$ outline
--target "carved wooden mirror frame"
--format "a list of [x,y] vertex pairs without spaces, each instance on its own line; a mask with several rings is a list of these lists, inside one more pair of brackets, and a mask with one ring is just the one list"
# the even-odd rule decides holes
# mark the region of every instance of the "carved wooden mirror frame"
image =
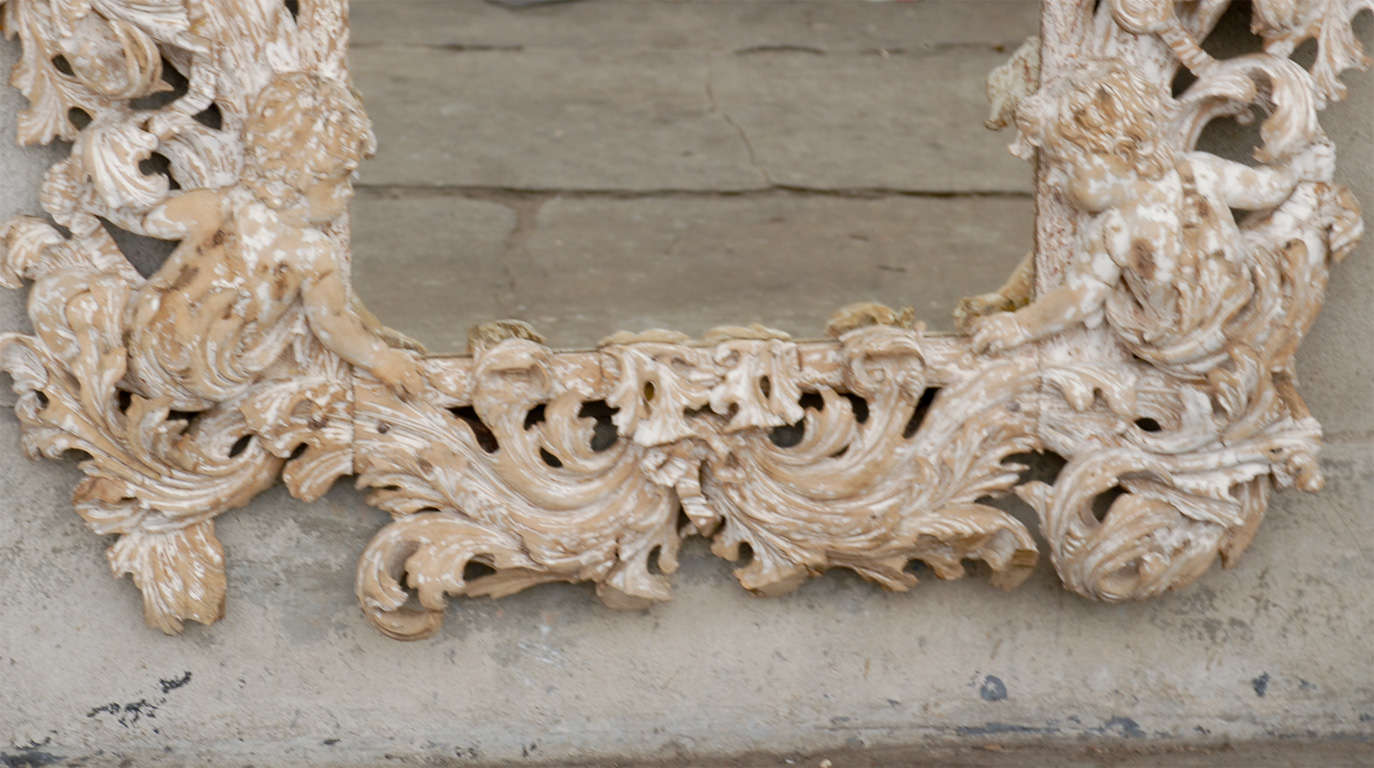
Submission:
[[[1199,47],[1231,0],[1043,0],[1042,31],[989,79],[994,123],[1016,125],[1015,151],[1036,163],[1036,246],[1003,290],[961,304],[962,335],[927,334],[908,314],[873,305],[846,308],[831,319],[829,340],[797,341],[760,326],[721,328],[696,341],[668,331],[614,334],[593,351],[554,352],[525,324],[508,320],[474,328],[466,357],[427,357],[360,307],[347,280],[350,177],[375,144],[359,98],[347,84],[347,0],[0,0],[5,32],[24,46],[12,81],[32,103],[18,118],[21,143],[72,142],[70,155],[47,172],[40,195],[48,218],[20,217],[4,225],[0,281],[14,289],[29,281],[32,334],[0,335],[0,366],[12,375],[29,455],[85,454],[74,507],[96,533],[118,535],[107,554],[115,575],[130,574],[143,593],[146,621],[168,633],[223,615],[226,575],[213,521],[282,478],[293,495],[310,502],[347,474],[393,517],[361,555],[356,591],[367,617],[393,638],[420,638],[439,627],[446,595],[505,595],[545,581],[593,581],[606,604],[631,608],[667,599],[681,539],[707,535],[717,556],[749,559],[735,574],[751,592],[779,595],[829,567],[846,567],[892,590],[914,585],[908,562],[922,560],[941,578],[961,577],[963,559],[984,560],[997,587],[1023,582],[1039,556],[1030,531],[986,500],[1013,491],[1035,507],[1053,564],[1069,591],[1109,601],[1157,596],[1237,557],[1255,534],[1273,486],[1318,490],[1320,429],[1297,394],[1292,355],[1322,303],[1329,266],[1350,252],[1362,229],[1356,200],[1333,180],[1334,154],[1317,115],[1344,92],[1338,75],[1366,62],[1349,25],[1373,0],[1254,0],[1251,16],[1264,51],[1218,60]],[[1240,165],[1194,149],[1203,126],[1218,117],[1247,115],[1264,111],[1257,165]],[[181,241],[170,259],[146,280],[123,256],[103,223],[142,235]],[[1024,481],[1010,455],[1050,450],[1068,461],[1053,484]],[[170,65],[189,81],[184,96],[147,108]],[[1307,39],[1317,40],[1316,62],[1306,70],[1289,57]],[[155,152],[170,160],[170,177],[139,168]],[[1193,82],[1172,94],[1181,66]]]

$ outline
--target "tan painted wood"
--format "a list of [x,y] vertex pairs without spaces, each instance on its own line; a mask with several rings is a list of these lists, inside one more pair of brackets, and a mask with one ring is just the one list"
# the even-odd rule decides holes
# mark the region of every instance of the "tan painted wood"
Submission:
[[[282,479],[293,495],[312,502],[350,473],[393,518],[363,550],[354,587],[365,615],[386,635],[411,640],[436,631],[448,596],[501,596],[547,581],[591,582],[608,607],[633,609],[668,599],[682,539],[703,535],[750,592],[782,595],[828,569],[843,568],[896,592],[914,586],[913,560],[949,580],[965,575],[964,560],[985,562],[994,586],[1014,588],[1028,577],[1040,550],[1026,525],[988,501],[1014,491],[1036,510],[1051,560],[1067,589],[1104,602],[1149,598],[1196,581],[1217,560],[1230,565],[1253,539],[1274,488],[1321,489],[1320,428],[1298,393],[1293,356],[1322,304],[1330,269],[1352,251],[1363,227],[1352,192],[1335,182],[1334,148],[1320,126],[1320,109],[1346,95],[1338,75],[1365,62],[1347,26],[1372,0],[1253,3],[1263,54],[1218,57],[1200,46],[1228,3],[1176,6],[1172,0],[1048,3],[1039,68],[1024,48],[990,80],[997,119],[1014,118],[1017,155],[1036,159],[1038,212],[1037,294],[1023,270],[995,297],[964,304],[968,335],[928,334],[911,310],[861,302],[829,315],[825,340],[801,341],[762,325],[720,325],[696,339],[675,331],[617,332],[590,350],[558,352],[528,323],[499,319],[468,330],[466,356],[432,356],[376,319],[350,288],[348,207],[359,162],[376,148],[371,126],[346,76],[347,7],[334,0],[304,0],[298,8],[242,2],[160,7],[5,0],[6,25],[25,45],[15,82],[32,104],[19,120],[21,141],[72,140],[72,152],[46,175],[43,206],[54,221],[22,216],[4,226],[0,283],[31,286],[31,334],[0,335],[0,364],[14,380],[25,447],[34,455],[86,454],[74,507],[94,532],[119,536],[107,551],[111,567],[143,590],[145,620],[167,633],[223,616],[227,574],[213,519]],[[1211,120],[1258,104],[1267,107],[1253,166],[1196,148]],[[180,242],[151,278],[138,274],[100,220],[137,234]],[[1058,452],[1067,462],[1053,481],[1026,480],[1012,457],[1035,449]],[[163,67],[185,70],[187,93],[161,104],[137,101],[164,90]],[[1323,39],[1309,73],[1288,57],[1314,36]],[[170,178],[140,167],[157,150],[170,162]],[[1170,88],[1182,66],[1196,79],[1176,94]],[[527,231],[519,214],[508,241]]]

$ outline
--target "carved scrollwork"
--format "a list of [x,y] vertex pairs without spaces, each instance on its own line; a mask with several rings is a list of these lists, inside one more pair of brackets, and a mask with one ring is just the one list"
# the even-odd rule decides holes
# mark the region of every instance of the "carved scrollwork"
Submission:
[[[513,338],[482,350],[472,360],[434,360],[435,376],[464,385],[407,402],[387,387],[360,383],[357,406],[360,485],[375,489],[369,500],[396,517],[366,548],[359,573],[358,594],[377,626],[395,637],[415,637],[437,629],[445,595],[502,595],[546,581],[593,581],[606,604],[626,608],[667,599],[680,541],[692,533],[711,537],[713,552],[732,561],[751,553],[736,575],[743,587],[760,594],[782,594],[829,567],[846,567],[889,588],[903,590],[917,581],[905,568],[921,559],[943,578],[959,577],[966,558],[986,561],[997,585],[1015,586],[1037,560],[1034,540],[1019,521],[983,501],[1011,490],[1019,470],[1002,459],[1034,448],[1034,412],[1020,400],[1034,389],[1033,361],[1021,358],[984,371],[951,339],[929,339],[911,329],[871,326],[846,332],[839,344],[799,343],[760,328],[710,345],[694,345],[659,335],[619,338],[592,353],[560,355],[533,341]],[[422,612],[407,607],[406,583],[417,592]]]
[[[1109,601],[1148,597],[1193,581],[1219,556],[1229,563],[1247,546],[1263,514],[1271,485],[1316,490],[1322,483],[1316,455],[1321,432],[1297,392],[1293,355],[1321,305],[1329,268],[1347,255],[1363,230],[1358,206],[1349,191],[1334,182],[1334,150],[1319,126],[1318,109],[1344,92],[1332,85],[1340,70],[1362,62],[1348,24],[1364,3],[1256,3],[1253,27],[1265,40],[1264,52],[1217,61],[1199,46],[1226,4],[1118,0],[1103,4],[1089,24],[1059,31],[1078,53],[1014,108],[1019,146],[1036,148],[1047,188],[1064,203],[1066,223],[1077,231],[1065,281],[1014,312],[987,316],[973,325],[974,349],[1007,349],[1081,327],[1094,328],[1131,354],[1127,361],[1089,366],[1067,364],[1063,351],[1049,346],[1043,371],[1047,397],[1064,399],[1063,406],[1047,405],[1041,435],[1047,446],[1070,460],[1053,486],[1031,483],[1017,490],[1038,510],[1056,567],[1068,589]],[[1203,126],[1221,116],[1247,116],[1255,106],[1267,112],[1252,167],[1196,150]],[[1311,74],[1287,58],[1297,40],[1324,36]],[[1196,79],[1175,98],[1167,89],[1180,65]]]
[[[1320,308],[1330,267],[1350,252],[1363,229],[1354,197],[1335,181],[1335,153],[1319,122],[1320,109],[1343,96],[1342,71],[1365,63],[1350,22],[1374,0],[1256,0],[1251,15],[1263,51],[1219,60],[1200,45],[1229,3],[1217,0],[1046,0],[1044,33],[990,78],[991,127],[1016,126],[1015,153],[1037,158],[1041,243],[1003,288],[960,304],[961,337],[926,333],[908,312],[861,304],[834,316],[828,341],[798,341],[764,327],[724,327],[699,340],[664,331],[611,336],[593,352],[555,352],[526,324],[508,320],[474,328],[468,357],[432,357],[360,306],[348,282],[347,208],[354,172],[376,142],[346,70],[347,10],[345,0],[302,0],[296,14],[273,2],[0,0],[5,30],[24,46],[12,81],[31,101],[18,122],[21,143],[73,142],[42,184],[47,220],[21,216],[0,230],[0,282],[13,289],[29,282],[32,333],[0,335],[0,366],[12,375],[30,455],[84,454],[74,506],[96,533],[117,535],[108,559],[142,589],[147,622],[169,633],[224,613],[224,563],[212,521],[280,479],[307,502],[349,474],[392,519],[363,551],[355,588],[367,617],[391,637],[418,638],[438,629],[447,596],[501,596],[547,581],[592,582],[605,604],[632,609],[668,599],[682,539],[703,535],[750,592],[776,596],[831,568],[846,568],[893,591],[911,587],[917,560],[943,579],[963,576],[965,560],[984,562],[995,586],[1016,587],[1037,563],[1036,536],[992,500],[1015,492],[1035,509],[1051,561],[1069,590],[1100,600],[1145,599],[1196,580],[1218,558],[1231,563],[1254,537],[1273,487],[1318,490],[1320,429],[1299,397],[1293,355]],[[1202,128],[1220,117],[1246,118],[1257,107],[1265,113],[1252,166],[1198,150]],[[124,258],[105,226],[179,242],[169,261],[145,278]],[[1054,482],[1024,482],[1016,455],[1051,450],[1067,460]],[[185,91],[152,108],[145,97],[168,90],[167,66],[185,76]],[[1305,40],[1318,42],[1310,70],[1289,58]],[[168,176],[140,169],[155,154],[168,160]],[[1193,78],[1177,96],[1168,88],[1181,67]]]

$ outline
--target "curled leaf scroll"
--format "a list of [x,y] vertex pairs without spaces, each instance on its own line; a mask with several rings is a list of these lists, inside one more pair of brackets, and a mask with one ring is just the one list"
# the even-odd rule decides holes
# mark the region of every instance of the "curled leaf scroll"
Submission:
[[[353,175],[376,141],[346,68],[346,0],[301,0],[297,9],[264,0],[0,0],[5,32],[24,47],[11,81],[30,101],[18,121],[21,143],[71,142],[71,152],[45,176],[40,196],[47,218],[19,217],[0,229],[0,283],[28,290],[33,333],[0,335],[0,364],[14,380],[25,449],[33,456],[84,455],[74,507],[96,533],[114,535],[109,564],[143,590],[146,621],[168,633],[222,616],[227,584],[213,520],[279,480],[308,502],[348,475],[392,518],[362,553],[356,590],[366,616],[391,637],[415,639],[438,629],[448,596],[502,596],[545,581],[591,581],[606,604],[629,609],[669,599],[681,540],[704,535],[750,592],[778,595],[831,568],[846,568],[890,590],[914,586],[913,562],[949,579],[981,560],[996,587],[1016,587],[1037,563],[1037,538],[990,501],[1014,492],[1035,507],[1051,561],[1069,590],[1103,601],[1146,598],[1194,581],[1216,561],[1234,562],[1255,534],[1273,488],[1320,489],[1320,428],[1300,398],[1293,354],[1319,311],[1330,269],[1350,252],[1363,231],[1357,201],[1335,179],[1335,149],[1321,128],[1320,111],[1345,94],[1341,73],[1367,63],[1350,23],[1372,0],[1256,0],[1250,11],[1262,51],[1218,60],[1200,45],[1230,3],[1220,0],[1044,0],[1044,30],[989,79],[993,127],[1014,126],[1013,151],[1037,162],[1042,232],[1053,231],[1002,289],[961,304],[962,336],[927,334],[909,314],[865,304],[836,313],[827,340],[799,341],[763,327],[724,327],[697,341],[666,331],[613,335],[591,352],[556,352],[525,324],[506,320],[473,329],[468,357],[432,357],[363,308],[349,284],[347,211]],[[1205,125],[1258,108],[1265,114],[1254,165],[1237,164],[1196,148]],[[108,228],[179,242],[170,260],[146,278],[127,261]],[[1024,481],[1016,455],[1052,450],[1068,462],[1053,483]],[[157,101],[173,70],[186,79],[185,93]],[[1317,53],[1309,69],[1291,58],[1310,39]],[[155,154],[167,159],[168,175],[140,168]],[[1193,79],[1178,95],[1168,87],[1185,67]]]

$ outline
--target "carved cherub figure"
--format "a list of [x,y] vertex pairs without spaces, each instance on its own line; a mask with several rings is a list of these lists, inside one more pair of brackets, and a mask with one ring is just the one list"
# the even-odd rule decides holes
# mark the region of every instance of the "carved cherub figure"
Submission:
[[1080,257],[1070,266],[1063,284],[1016,311],[991,314],[971,322],[976,351],[998,351],[1052,335],[1081,322],[1094,327],[1105,320],[1136,355],[1183,378],[1200,378],[1229,362],[1253,369],[1274,364],[1253,347],[1265,347],[1263,340],[1232,333],[1231,324],[1244,315],[1258,290],[1257,265],[1279,263],[1272,255],[1256,252],[1269,246],[1244,234],[1231,210],[1270,210],[1290,199],[1302,181],[1329,181],[1333,166],[1332,148],[1318,135],[1277,165],[1251,167],[1199,151],[1178,151],[1166,141],[1167,93],[1117,62],[1087,64],[1076,73],[1054,81],[1019,106],[1015,119],[1024,140],[1039,148],[1059,190],[1072,205],[1090,214],[1078,233]]
[[173,395],[175,408],[198,409],[232,397],[275,365],[307,329],[329,349],[389,385],[410,393],[423,387],[423,378],[414,356],[400,349],[413,344],[381,325],[356,301],[343,271],[347,254],[325,228],[345,211],[351,193],[350,178],[362,158],[373,151],[376,143],[359,102],[343,84],[306,73],[279,74],[258,94],[245,127],[246,156],[240,185],[194,190],[175,196],[146,214],[144,224],[149,233],[182,242],[153,277],[137,288],[126,314],[131,378],[153,391]]

